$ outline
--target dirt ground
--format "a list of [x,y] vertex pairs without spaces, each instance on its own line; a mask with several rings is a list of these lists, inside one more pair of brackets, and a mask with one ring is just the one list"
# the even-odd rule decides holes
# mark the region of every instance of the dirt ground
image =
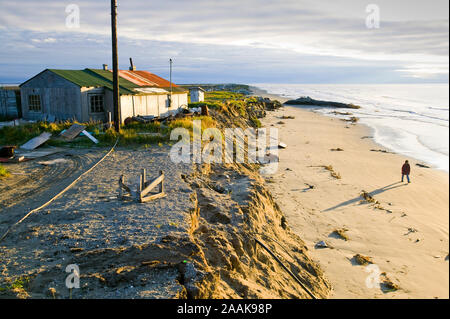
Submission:
[[[32,215],[9,234],[1,244],[2,281],[5,285],[20,277],[30,278],[30,297],[47,297],[48,289],[54,288],[61,297],[67,296],[69,292],[64,286],[65,267],[70,264],[79,264],[83,286],[71,294],[75,298],[134,298],[139,297],[174,298],[184,290],[177,282],[178,270],[167,265],[182,261],[188,257],[175,254],[172,247],[162,247],[173,244],[164,242],[169,233],[176,247],[189,246],[190,213],[194,208],[190,196],[191,191],[181,177],[181,171],[189,174],[189,167],[178,167],[169,160],[166,150],[156,147],[148,150],[117,150],[109,157],[60,198],[42,210]],[[15,175],[1,186],[3,208],[0,215],[2,233],[31,209],[37,207],[48,200],[105,154],[106,150],[88,151],[69,150],[50,157],[68,159],[68,161],[47,166],[39,165],[37,161],[22,163],[20,169],[28,175]],[[162,168],[166,176],[165,189],[168,195],[165,199],[145,204],[118,200],[118,181],[121,174],[125,175],[126,181],[132,189],[136,189],[141,168],[146,168],[149,179],[157,176]],[[134,270],[137,256],[140,262],[153,261],[159,253],[167,258],[151,272],[142,274],[142,269]],[[104,282],[100,272],[104,275],[105,268],[119,276],[112,280],[102,289],[91,288]],[[133,279],[124,281],[122,277],[130,277],[131,272]],[[19,168],[8,167],[13,173]],[[124,284],[115,283],[123,280]],[[139,284],[139,289],[132,288]]]
[[[330,288],[319,267],[307,257],[304,243],[289,231],[282,213],[274,202],[254,169],[241,166],[194,167],[190,164],[173,164],[168,157],[169,146],[156,147],[145,149],[119,149],[98,166],[61,197],[14,228],[0,244],[0,296],[4,298],[18,297],[23,298],[309,298],[307,292],[265,251],[254,242],[255,237],[263,242],[275,253],[315,296],[325,298]],[[65,159],[53,165],[40,165],[37,160],[7,166],[14,175],[0,185],[1,199],[0,222],[2,234],[30,210],[44,203],[79,176],[105,154],[107,150],[78,150],[68,149],[43,160]],[[135,190],[142,167],[147,169],[148,178],[156,177],[161,169],[166,173],[165,191],[168,197],[144,204],[133,201],[122,201],[117,198],[119,176],[124,173],[128,185]],[[67,265],[76,264],[80,270],[80,289],[69,290],[65,285]]]

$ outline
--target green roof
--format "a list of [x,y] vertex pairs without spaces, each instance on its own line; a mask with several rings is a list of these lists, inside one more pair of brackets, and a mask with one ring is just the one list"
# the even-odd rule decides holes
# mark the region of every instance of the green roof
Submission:
[[[74,70],[66,70],[48,69],[52,72],[81,87],[105,87],[113,91],[113,73],[109,71],[96,69]],[[123,78],[119,78],[119,93],[125,95],[136,94],[138,93],[132,90],[135,88],[139,88],[139,86]]]

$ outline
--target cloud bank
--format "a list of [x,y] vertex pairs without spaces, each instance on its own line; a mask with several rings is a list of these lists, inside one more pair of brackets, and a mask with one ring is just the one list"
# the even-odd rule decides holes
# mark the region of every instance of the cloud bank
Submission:
[[[380,29],[366,28],[366,3],[354,0],[332,1],[286,0],[281,1],[251,0],[238,1],[170,0],[151,2],[133,0],[119,1],[119,55],[121,68],[128,67],[128,59],[131,55],[138,67],[166,76],[169,57],[175,60],[174,79],[178,82],[267,82],[290,83],[384,83],[407,82],[448,82],[448,1],[435,0],[431,4],[424,1],[377,1],[380,12]],[[110,45],[110,14],[109,1],[42,1],[23,0],[18,3],[0,0],[2,11],[0,18],[0,82],[22,81],[45,68],[71,68],[98,67],[111,60]],[[80,28],[68,28],[66,7],[73,3],[80,8]]]

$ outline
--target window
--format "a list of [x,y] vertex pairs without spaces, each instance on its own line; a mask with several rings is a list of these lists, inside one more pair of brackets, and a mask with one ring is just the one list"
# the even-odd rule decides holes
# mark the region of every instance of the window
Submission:
[[104,112],[104,96],[102,95],[90,95],[90,109],[91,113],[99,113]]
[[41,111],[41,102],[40,95],[29,95],[28,98],[28,106],[30,111],[37,111],[37,112]]

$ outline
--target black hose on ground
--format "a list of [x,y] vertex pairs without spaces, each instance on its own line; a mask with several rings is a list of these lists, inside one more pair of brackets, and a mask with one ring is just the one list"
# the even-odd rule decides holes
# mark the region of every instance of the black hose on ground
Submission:
[[109,151],[109,152],[102,157],[99,161],[73,181],[73,182],[52,198],[44,204],[39,207],[34,209],[29,212],[23,217],[18,221],[11,226],[0,239],[0,242],[3,241],[13,228],[21,223],[26,219],[32,214],[46,207],[47,206],[62,195],[77,183],[80,179],[91,171],[107,157],[111,154],[117,145],[119,140],[119,138],[118,137],[114,145]]

